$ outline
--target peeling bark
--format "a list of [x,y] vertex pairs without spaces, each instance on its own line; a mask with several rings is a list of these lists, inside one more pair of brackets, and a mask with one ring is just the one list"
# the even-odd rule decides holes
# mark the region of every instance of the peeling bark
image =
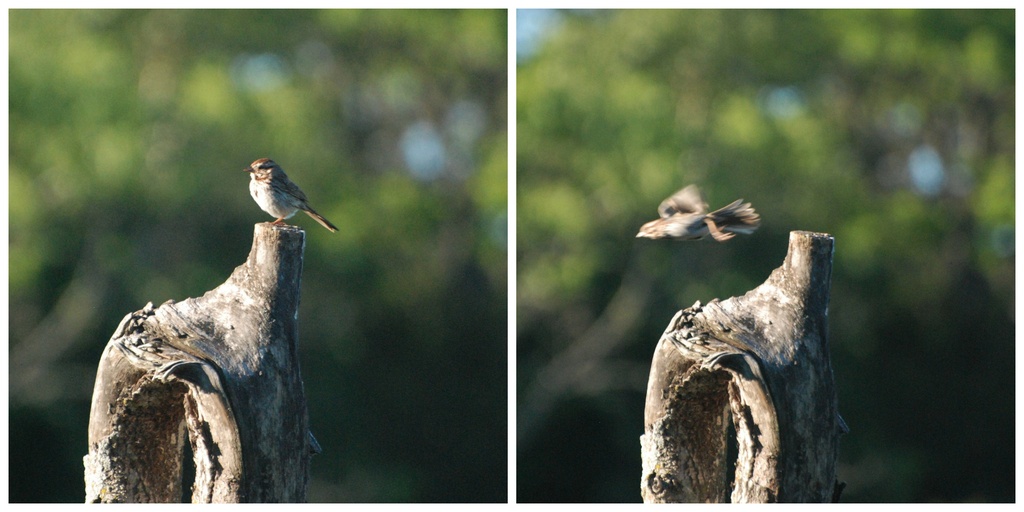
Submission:
[[[847,431],[839,415],[827,340],[827,316],[833,248],[832,236],[796,231],[791,233],[789,252],[782,266],[774,271],[765,283],[744,295],[703,305],[699,303],[676,314],[656,347],[652,363],[645,412],[645,434],[641,438],[643,474],[640,489],[645,502],[827,502],[837,500],[836,462],[840,435]],[[727,433],[730,420],[734,429],[738,453],[736,461],[727,460]]]
[[178,502],[182,494],[182,460],[185,441],[191,443],[196,471],[191,500],[196,503],[223,502],[305,502],[310,458],[314,450],[297,356],[299,299],[305,233],[299,228],[262,223],[255,226],[253,246],[248,258],[222,285],[198,298],[168,302],[155,309],[151,304],[125,317],[106,346],[97,371],[89,428],[89,453],[85,458],[86,502]]

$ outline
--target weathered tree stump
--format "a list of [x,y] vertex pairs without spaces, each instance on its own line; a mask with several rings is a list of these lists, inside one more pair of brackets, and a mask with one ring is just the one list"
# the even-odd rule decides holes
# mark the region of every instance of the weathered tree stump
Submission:
[[86,502],[179,502],[182,496],[182,460],[186,433],[193,452],[196,471],[191,498],[194,503],[221,502],[305,502],[310,456],[319,448],[309,432],[307,408],[299,369],[297,317],[305,233],[300,228],[262,223],[255,226],[253,246],[246,262],[234,271],[226,282],[201,297],[177,302],[169,301],[154,309],[151,304],[125,317],[112,336],[100,360],[93,395],[89,431],[89,453],[85,458]]
[[[641,437],[642,467],[641,494],[646,503],[683,502],[835,502],[843,485],[836,481],[836,463],[840,436],[848,430],[839,415],[827,339],[827,318],[834,238],[825,234],[795,231],[790,234],[789,252],[782,266],[774,271],[765,283],[742,296],[691,307],[676,313],[656,347],[650,374],[645,411],[645,434]],[[728,460],[727,451],[730,421],[735,433],[736,460]]]

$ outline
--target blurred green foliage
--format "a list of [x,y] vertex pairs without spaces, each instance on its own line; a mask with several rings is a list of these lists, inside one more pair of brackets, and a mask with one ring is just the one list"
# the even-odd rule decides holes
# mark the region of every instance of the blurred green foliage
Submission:
[[341,229],[333,235],[302,214],[289,221],[307,230],[301,312],[301,354],[312,429],[325,451],[313,461],[310,501],[505,501],[507,492],[507,13],[503,10],[358,11],[12,10],[9,17],[10,499],[16,502],[83,500],[82,460],[95,367],[105,343],[123,316],[147,304],[198,296],[220,284],[249,253],[253,223],[273,220],[251,201],[244,167],[261,156],[274,158],[306,192],[312,205]]
[[[1013,10],[660,11],[656,10],[520,11],[517,83],[517,499],[522,502],[639,502],[640,442],[648,368],[655,344],[674,312],[695,302],[741,294],[761,283],[783,260],[790,230],[826,231],[836,238],[830,313],[830,342],[842,413],[852,432],[842,439],[838,479],[848,483],[843,501],[1014,501],[1014,305],[1015,27]],[[711,241],[676,243],[633,239],[642,222],[655,218],[658,202],[688,183],[700,184],[714,209],[742,196],[763,215],[761,230],[721,245]]]

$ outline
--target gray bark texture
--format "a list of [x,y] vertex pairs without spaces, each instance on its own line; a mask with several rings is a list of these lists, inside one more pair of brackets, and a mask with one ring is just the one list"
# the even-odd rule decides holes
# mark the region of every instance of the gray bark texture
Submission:
[[[641,494],[646,503],[687,502],[730,502],[741,503],[837,501],[842,485],[836,481],[836,463],[840,436],[848,431],[839,414],[827,338],[827,318],[834,239],[826,234],[795,231],[790,233],[789,250],[782,266],[771,273],[766,282],[742,296],[690,307],[675,314],[658,344],[652,362],[645,409],[645,433],[641,438],[642,477]],[[730,460],[728,450],[731,425],[734,438],[735,460]]]
[[253,245],[246,263],[236,268],[227,281],[201,297],[167,302],[154,309],[151,303],[141,310],[127,315],[110,338],[99,363],[93,396],[88,435],[89,452],[84,459],[87,502],[180,502],[182,497],[182,471],[184,443],[191,443],[196,473],[190,499],[195,503],[268,502],[305,502],[310,456],[319,448],[309,432],[307,411],[297,352],[300,287],[305,232],[297,227],[256,224]]

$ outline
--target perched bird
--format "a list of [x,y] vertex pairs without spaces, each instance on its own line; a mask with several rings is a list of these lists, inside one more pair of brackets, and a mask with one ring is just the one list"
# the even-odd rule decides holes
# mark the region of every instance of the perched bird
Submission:
[[760,217],[751,206],[740,199],[721,209],[708,213],[708,207],[697,185],[689,185],[662,202],[658,209],[661,218],[643,224],[636,236],[654,239],[665,238],[672,238],[680,240],[698,240],[710,234],[716,241],[723,242],[733,237],[736,233],[751,234],[760,226]]
[[284,220],[294,215],[298,210],[302,210],[329,230],[334,232],[338,229],[325,218],[319,214],[308,204],[306,196],[301,189],[290,180],[280,166],[268,158],[262,158],[255,161],[243,171],[250,173],[251,179],[249,186],[251,195],[255,201],[264,211],[277,218],[273,223],[279,225],[284,224]]

